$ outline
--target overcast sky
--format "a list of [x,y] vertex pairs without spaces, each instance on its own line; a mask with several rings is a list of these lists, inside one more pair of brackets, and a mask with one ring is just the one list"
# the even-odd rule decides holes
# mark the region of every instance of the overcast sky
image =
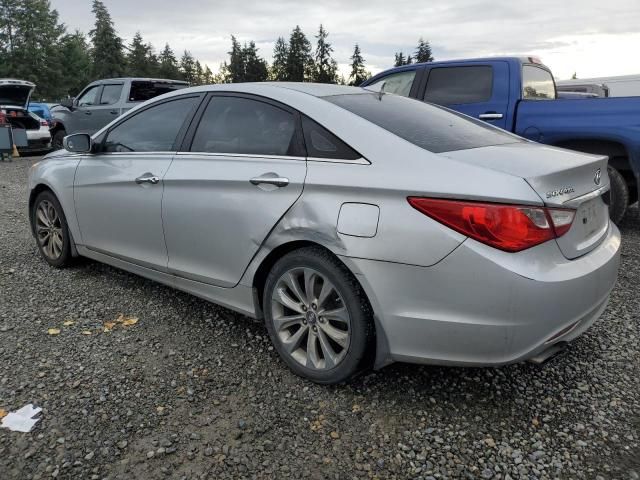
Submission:
[[[287,38],[292,28],[298,23],[313,43],[320,22],[329,32],[335,57],[344,73],[348,74],[347,65],[355,43],[359,43],[369,69],[374,73],[392,66],[394,51],[412,52],[420,36],[430,41],[437,60],[495,55],[528,54],[540,56],[559,79],[569,78],[575,71],[580,78],[640,73],[640,0],[634,0],[352,0],[246,0],[239,2],[224,0],[103,0],[114,20],[117,31],[128,43],[137,30],[159,50],[167,41],[178,54],[188,48],[197,59],[215,69],[227,58],[232,33],[241,41],[254,40],[263,56],[270,61],[274,41],[280,36]],[[93,23],[90,0],[50,0],[70,30],[90,31]]]

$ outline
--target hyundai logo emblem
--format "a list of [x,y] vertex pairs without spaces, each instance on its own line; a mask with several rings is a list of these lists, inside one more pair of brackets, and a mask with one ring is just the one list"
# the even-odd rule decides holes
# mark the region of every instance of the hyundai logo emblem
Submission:
[[601,168],[597,169],[594,178],[594,183],[597,185],[599,185],[601,181]]

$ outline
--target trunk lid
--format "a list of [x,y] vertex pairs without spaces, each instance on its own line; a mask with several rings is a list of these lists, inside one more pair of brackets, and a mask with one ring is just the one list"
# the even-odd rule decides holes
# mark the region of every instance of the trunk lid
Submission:
[[598,245],[606,235],[609,225],[608,199],[603,195],[608,191],[609,181],[607,173],[607,157],[586,154],[527,142],[443,153],[439,155],[523,178],[540,197],[547,207],[576,209],[576,215],[570,230],[564,235],[556,240],[563,255],[571,260],[587,253]]
[[11,79],[0,79],[0,106],[13,106],[22,108],[27,110],[31,94],[35,88],[35,84],[27,81]]

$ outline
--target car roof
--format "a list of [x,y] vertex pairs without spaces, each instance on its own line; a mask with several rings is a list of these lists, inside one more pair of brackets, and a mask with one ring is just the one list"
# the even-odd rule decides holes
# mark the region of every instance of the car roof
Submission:
[[92,84],[100,84],[107,83],[115,81],[144,81],[151,82],[174,83],[188,85],[188,82],[182,80],[168,79],[156,78],[134,77],[118,77],[114,78],[110,78],[96,80],[90,83]]
[[529,63],[538,65],[548,70],[548,67],[541,62],[536,56],[514,56],[510,57],[502,56],[493,57],[466,58],[429,62],[415,63],[387,69],[380,72],[364,83],[368,85],[371,81],[394,72],[413,70],[417,67],[426,66],[434,67],[454,64],[464,64],[478,62],[502,61],[504,62],[525,64]]
[[356,87],[332,84],[305,82],[264,82],[263,85],[268,85],[280,88],[288,89],[318,97],[323,97],[327,96],[365,93],[362,88]]

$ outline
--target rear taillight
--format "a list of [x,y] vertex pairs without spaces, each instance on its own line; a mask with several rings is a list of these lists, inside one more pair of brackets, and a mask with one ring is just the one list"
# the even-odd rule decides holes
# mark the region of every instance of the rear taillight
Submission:
[[46,120],[41,120],[40,123],[40,125],[45,127],[49,127],[49,122]]
[[569,230],[575,216],[575,210],[549,208],[532,206],[515,205],[417,197],[409,197],[408,201],[413,208],[462,234],[493,247],[510,252],[517,252],[534,246],[563,235]]
[[7,122],[6,117],[6,115],[4,111],[0,111],[0,124],[3,124]]

